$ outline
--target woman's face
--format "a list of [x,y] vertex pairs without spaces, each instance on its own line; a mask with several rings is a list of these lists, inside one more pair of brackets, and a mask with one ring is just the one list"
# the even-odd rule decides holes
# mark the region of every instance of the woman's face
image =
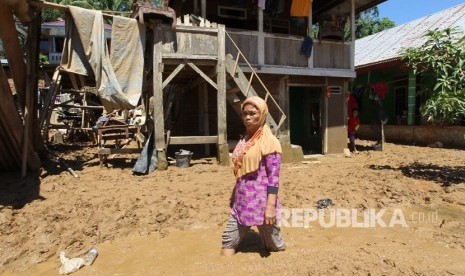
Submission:
[[260,113],[254,105],[250,104],[247,104],[243,107],[242,112],[242,119],[248,133],[252,133],[256,131],[260,126]]

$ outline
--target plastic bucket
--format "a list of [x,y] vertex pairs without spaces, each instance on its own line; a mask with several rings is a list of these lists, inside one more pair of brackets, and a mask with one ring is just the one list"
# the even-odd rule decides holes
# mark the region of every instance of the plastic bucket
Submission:
[[192,156],[193,153],[188,151],[183,151],[175,153],[176,162],[176,166],[182,168],[186,168],[190,166],[190,163]]

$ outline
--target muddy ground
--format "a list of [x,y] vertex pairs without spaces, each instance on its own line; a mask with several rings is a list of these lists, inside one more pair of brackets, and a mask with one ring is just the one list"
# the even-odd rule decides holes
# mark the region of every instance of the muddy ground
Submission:
[[[190,168],[178,168],[173,165],[167,170],[136,177],[130,172],[137,156],[131,155],[117,156],[109,162],[110,168],[100,168],[95,148],[90,148],[86,145],[55,146],[55,150],[80,177],[76,178],[52,160],[45,161],[45,167],[39,176],[30,175],[24,180],[18,180],[18,174],[2,174],[0,180],[0,274],[49,275],[57,274],[60,266],[58,255],[61,250],[71,257],[81,256],[92,246],[97,247],[100,254],[92,266],[82,268],[76,275],[210,274],[217,273],[243,275],[252,273],[294,275],[465,275],[465,151],[461,150],[388,144],[383,152],[370,150],[371,141],[360,141],[360,154],[351,157],[327,156],[282,165],[280,197],[284,209],[314,208],[318,199],[331,198],[334,204],[325,210],[355,209],[359,218],[364,210],[387,211],[381,218],[387,227],[378,223],[371,227],[333,226],[314,221],[307,226],[296,220],[293,227],[281,227],[287,243],[287,251],[270,254],[263,250],[255,230],[243,242],[236,256],[228,258],[218,256],[222,230],[228,217],[228,200],[234,181],[231,167],[218,166],[215,159],[194,159]],[[405,227],[398,223],[388,227],[392,217],[399,219],[399,211],[405,219]]]

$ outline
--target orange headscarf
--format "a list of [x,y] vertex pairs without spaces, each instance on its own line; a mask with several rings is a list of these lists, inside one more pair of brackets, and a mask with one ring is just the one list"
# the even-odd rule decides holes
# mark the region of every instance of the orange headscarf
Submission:
[[260,162],[263,156],[272,153],[282,153],[281,146],[277,138],[272,133],[266,122],[266,118],[268,114],[268,108],[265,101],[259,97],[253,96],[245,100],[241,107],[241,112],[246,104],[251,104],[258,110],[260,117],[259,122],[261,127],[247,140],[245,139],[241,139],[235,149],[232,156],[232,160],[234,164],[234,173],[237,179],[238,178],[244,175],[258,170]]

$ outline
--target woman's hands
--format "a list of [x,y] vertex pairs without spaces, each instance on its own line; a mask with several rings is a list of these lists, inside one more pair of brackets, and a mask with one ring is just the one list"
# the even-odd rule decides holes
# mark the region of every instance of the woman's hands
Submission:
[[276,210],[275,205],[269,204],[267,204],[265,210],[265,224],[268,225],[272,225],[276,223]]
[[268,225],[272,225],[276,223],[276,207],[277,195],[275,194],[268,194],[267,196],[267,200],[265,210],[265,224]]

